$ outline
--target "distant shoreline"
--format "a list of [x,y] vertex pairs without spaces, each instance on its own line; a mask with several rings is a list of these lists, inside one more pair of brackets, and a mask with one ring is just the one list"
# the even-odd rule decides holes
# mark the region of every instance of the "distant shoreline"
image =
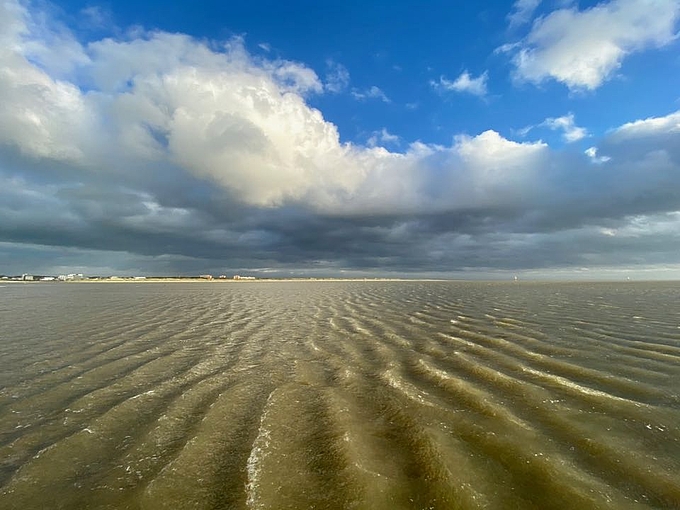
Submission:
[[669,279],[665,280],[647,279],[633,280],[611,279],[594,279],[590,280],[574,279],[525,279],[521,280],[501,279],[471,279],[415,278],[319,278],[312,277],[286,278],[215,278],[211,279],[196,277],[125,277],[103,278],[92,277],[74,280],[18,280],[14,279],[0,280],[0,285],[11,284],[149,284],[157,283],[170,284],[184,283],[191,284],[199,283],[212,284],[274,283],[319,282],[363,282],[367,283],[392,282],[438,282],[461,283],[486,283],[519,285],[528,284],[610,284],[617,283],[621,284],[658,283],[680,283],[680,280]]
[[311,278],[306,277],[294,278],[256,278],[250,279],[246,278],[236,279],[231,278],[221,279],[211,279],[196,277],[157,278],[153,277],[137,278],[118,277],[120,278],[91,278],[76,280],[59,281],[55,280],[48,281],[34,280],[23,281],[19,280],[4,280],[0,283],[25,284],[83,284],[102,283],[123,284],[138,283],[142,284],[149,283],[256,283],[279,282],[430,282],[463,281],[461,280],[410,278]]

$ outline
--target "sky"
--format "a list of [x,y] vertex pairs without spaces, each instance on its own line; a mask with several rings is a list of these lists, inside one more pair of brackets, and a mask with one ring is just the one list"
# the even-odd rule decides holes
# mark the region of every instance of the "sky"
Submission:
[[455,278],[680,279],[680,0],[528,0],[476,2],[448,1],[164,1],[0,1],[0,274],[55,274],[79,272],[91,275],[251,274],[257,276],[389,276]]

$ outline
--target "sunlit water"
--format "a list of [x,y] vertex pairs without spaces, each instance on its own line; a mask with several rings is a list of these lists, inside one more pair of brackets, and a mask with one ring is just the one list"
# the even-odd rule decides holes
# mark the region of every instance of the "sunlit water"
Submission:
[[0,291],[0,509],[72,508],[217,509],[413,509],[680,508],[680,283],[567,284],[419,282],[214,282],[201,284],[7,284]]

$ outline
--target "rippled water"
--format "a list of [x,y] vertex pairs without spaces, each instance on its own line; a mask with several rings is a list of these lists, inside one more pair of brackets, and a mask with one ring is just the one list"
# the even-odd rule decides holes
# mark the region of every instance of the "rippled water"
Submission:
[[0,508],[288,509],[509,508],[680,508],[680,283],[567,284],[420,282],[216,282],[188,284],[19,284],[0,287]]

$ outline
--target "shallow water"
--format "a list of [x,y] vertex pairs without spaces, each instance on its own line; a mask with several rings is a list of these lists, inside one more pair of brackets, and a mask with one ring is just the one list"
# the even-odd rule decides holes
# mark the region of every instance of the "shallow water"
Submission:
[[287,509],[413,509],[680,508],[680,283],[564,284],[424,282],[213,282],[185,284],[12,284],[0,289],[0,508]]

